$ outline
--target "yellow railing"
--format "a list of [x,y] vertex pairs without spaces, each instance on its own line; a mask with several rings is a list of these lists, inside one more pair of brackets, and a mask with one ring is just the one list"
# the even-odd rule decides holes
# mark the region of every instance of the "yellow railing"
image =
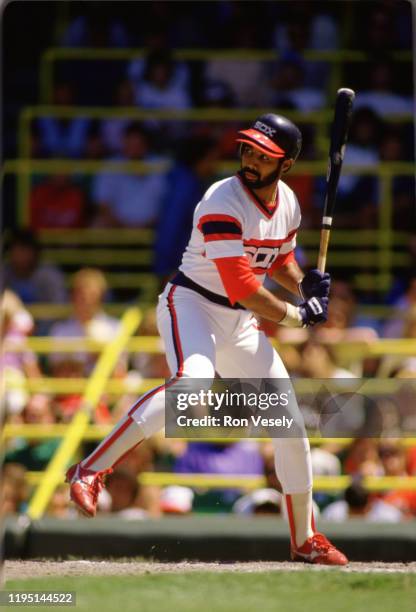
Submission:
[[114,229],[100,228],[84,228],[70,229],[60,228],[58,229],[43,229],[38,232],[38,238],[43,246],[60,245],[71,245],[75,244],[80,245],[110,245],[139,244],[145,246],[152,246],[155,239],[155,234],[154,230],[142,228],[117,228],[116,233]]
[[118,359],[128,340],[135,331],[140,323],[142,313],[136,308],[130,308],[125,314],[122,320],[119,332],[111,343],[110,342],[101,354],[86,386],[82,400],[82,408],[77,412],[68,428],[60,445],[48,465],[30,502],[28,509],[28,514],[33,520],[42,516],[56,487],[62,480],[67,465],[77,450],[82,440],[89,421],[91,412],[97,404],[103,392],[106,382],[111,374]]
[[[3,350],[7,352],[19,352],[30,350],[40,353],[83,351],[88,352],[99,352],[105,344],[92,339],[82,338],[27,337],[24,341],[17,341],[9,340],[5,342]],[[396,355],[416,355],[416,339],[380,339],[369,342],[358,341],[345,341],[337,343],[334,349],[341,351],[356,352],[364,357],[371,356]],[[125,352],[164,353],[160,338],[156,336],[141,336],[132,338],[126,341]],[[276,348],[285,344],[294,344],[292,343],[280,343],[274,339],[269,339]]]
[[[37,321],[67,318],[72,314],[72,306],[68,304],[36,303],[36,304],[25,305],[26,309],[30,312]],[[357,308],[357,314],[359,315],[372,317],[376,319],[387,319],[392,317],[399,318],[404,318],[407,311],[397,312],[393,306],[361,304]],[[136,279],[136,274],[131,274],[118,274],[112,275],[108,285],[113,288],[112,279],[114,277],[119,283],[118,287],[134,287],[141,288],[143,281],[146,282],[139,272]],[[115,316],[121,316],[124,312],[126,307],[125,303],[105,303],[104,310],[109,314]],[[146,309],[154,308],[154,301],[148,301],[141,299],[140,306],[146,305]],[[124,279],[129,282],[121,283]]]
[[[339,231],[333,231],[332,247],[338,244],[352,247],[349,251],[337,252],[333,247],[330,251],[328,260],[329,266],[337,267],[352,266],[359,268],[371,266],[375,271],[357,272],[354,281],[356,288],[366,290],[386,291],[391,284],[393,266],[406,267],[411,263],[408,252],[395,252],[394,247],[399,244],[403,246],[408,238],[405,232],[392,232],[392,216],[393,206],[392,183],[395,176],[414,176],[414,166],[410,163],[395,162],[397,163],[380,163],[376,167],[356,166],[346,166],[343,170],[344,174],[372,175],[379,178],[381,189],[381,199],[379,208],[378,225],[374,230]],[[50,172],[67,171],[93,173],[107,168],[107,162],[98,161],[87,162],[63,160],[39,161],[27,159],[6,162],[4,173],[18,173],[20,178],[18,183],[20,191],[18,206],[20,223],[27,223],[29,184],[30,173],[36,170],[47,172],[50,164]],[[314,176],[324,175],[327,167],[321,162],[298,162],[293,170],[293,175],[310,174]],[[299,244],[307,250],[312,246],[311,261],[314,261],[318,243],[317,232],[302,231],[299,236]],[[110,171],[143,172],[156,171],[156,167],[148,164],[133,164],[129,163],[125,166],[119,163],[109,165]],[[80,260],[81,255],[65,252],[56,255],[63,262],[76,262],[76,256]],[[235,162],[224,162],[219,165],[219,171],[231,172],[237,168]],[[149,261],[150,255],[144,250],[140,256],[143,261]],[[109,264],[118,260],[108,252],[106,256]],[[123,263],[132,262],[131,253],[126,252]],[[84,254],[93,262],[94,257],[92,252]],[[56,251],[50,254],[54,258]],[[360,252],[353,249],[360,247]]]
[[[23,389],[30,393],[47,393],[59,395],[64,395],[74,393],[80,394],[85,393],[89,385],[89,379],[83,378],[63,378],[42,377],[38,378],[32,378],[25,381],[13,381],[7,382],[7,389]],[[357,378],[355,384],[353,379],[334,379],[331,389],[335,391],[355,392],[372,396],[383,395],[397,392],[403,388],[408,388],[413,379],[361,379]],[[103,386],[102,392],[116,396],[126,394],[142,394],[164,383],[165,379],[151,378],[136,382],[128,380],[108,380]],[[319,392],[322,388],[321,380],[303,379],[294,379],[294,386],[296,393],[300,396]],[[410,348],[405,352],[395,353],[402,355],[414,355]],[[326,380],[326,389],[329,389],[329,385]]]
[[[227,109],[204,108],[190,109],[144,109],[133,107],[111,107],[45,106],[25,107],[20,113],[18,131],[19,157],[23,160],[30,158],[30,125],[33,120],[42,117],[54,117],[58,119],[67,119],[81,117],[92,119],[129,119],[137,121],[144,121],[148,120],[157,121],[206,122],[228,122],[239,123],[252,121],[261,114],[270,112],[270,108],[244,109],[239,108]],[[318,148],[323,158],[327,156],[328,146],[328,136],[327,129],[333,117],[333,109],[307,112],[285,109],[283,114],[299,125],[312,124],[316,126],[317,132],[316,136]],[[413,122],[413,116],[410,112],[389,117],[389,122]]]
[[[48,48],[43,53],[40,65],[40,101],[49,104],[52,100],[54,65],[56,61],[81,60],[92,60],[129,61],[145,57],[147,49],[139,48],[116,49],[100,48]],[[239,61],[246,61],[277,62],[280,56],[279,52],[275,51],[244,49],[172,49],[174,59],[181,61],[204,61],[217,60],[228,61],[232,60]],[[339,51],[332,50],[328,51],[308,50],[303,52],[303,58],[307,61],[321,61],[328,62],[332,67],[331,73],[328,84],[328,91],[336,91],[340,85],[340,67],[342,62],[362,62],[369,61],[368,55],[361,51],[344,49]],[[395,61],[412,61],[412,51],[396,51],[391,55]]]
[[[65,437],[70,426],[69,424],[15,424],[9,423],[4,426],[2,430],[1,437],[2,442],[14,438],[19,437],[31,440],[40,440]],[[83,441],[101,441],[112,429],[113,425],[105,425],[89,424],[86,428],[83,435]],[[311,446],[324,446],[330,444],[335,444],[341,447],[347,446],[353,442],[354,438],[342,437],[344,438],[324,438],[311,435],[309,439]],[[220,443],[226,445],[237,441],[241,441],[241,438],[235,437],[219,438],[215,437],[211,438],[196,438],[189,437],[181,439],[189,442],[194,441],[203,442]],[[401,437],[394,440],[401,447],[408,448],[416,446],[416,437]],[[269,438],[250,438],[251,442],[264,443],[269,442]],[[382,442],[384,438],[377,438],[377,441]]]
[[[184,474],[180,473],[144,472],[138,476],[139,483],[143,485],[160,486],[180,485],[198,489],[226,489],[231,488],[247,490],[252,490],[268,486],[265,478],[261,476],[231,475],[224,476],[216,474]],[[359,482],[370,491],[375,492],[394,490],[407,490],[412,491],[416,490],[416,476],[409,476],[405,477],[368,477]],[[345,475],[339,476],[316,476],[313,481],[314,492],[323,492],[334,493],[344,490],[353,482],[352,477]],[[29,484],[37,484],[42,478],[43,472],[28,472],[27,479]]]

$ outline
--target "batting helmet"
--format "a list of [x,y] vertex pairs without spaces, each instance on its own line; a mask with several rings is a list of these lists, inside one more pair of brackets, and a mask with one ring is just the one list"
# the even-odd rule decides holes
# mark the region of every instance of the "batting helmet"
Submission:
[[246,143],[260,150],[269,156],[275,158],[291,159],[296,160],[300,152],[302,143],[302,136],[300,131],[296,125],[286,118],[277,114],[268,113],[257,118],[252,127],[247,130],[239,131],[239,136],[236,142]]

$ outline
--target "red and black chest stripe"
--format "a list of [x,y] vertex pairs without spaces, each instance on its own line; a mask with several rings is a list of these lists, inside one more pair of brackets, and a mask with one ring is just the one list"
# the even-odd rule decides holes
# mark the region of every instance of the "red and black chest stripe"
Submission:
[[283,244],[290,242],[298,230],[294,228],[284,239],[245,239],[243,242],[245,253],[249,260],[252,271],[257,274],[264,274],[273,264],[279,255],[280,250]]

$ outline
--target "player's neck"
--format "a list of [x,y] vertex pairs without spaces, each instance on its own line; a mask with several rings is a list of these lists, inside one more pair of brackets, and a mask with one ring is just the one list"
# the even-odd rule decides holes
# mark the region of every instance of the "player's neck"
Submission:
[[258,189],[252,189],[256,195],[266,206],[271,207],[275,205],[277,199],[278,181],[269,186]]

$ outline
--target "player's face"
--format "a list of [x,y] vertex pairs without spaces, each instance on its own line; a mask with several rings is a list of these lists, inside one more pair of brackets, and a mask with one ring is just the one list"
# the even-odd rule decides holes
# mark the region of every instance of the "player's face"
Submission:
[[281,163],[281,160],[267,156],[266,154],[257,149],[248,145],[244,145],[242,150],[241,161],[241,165],[244,176],[247,182],[255,184],[256,183],[263,180],[273,172],[275,172]]

